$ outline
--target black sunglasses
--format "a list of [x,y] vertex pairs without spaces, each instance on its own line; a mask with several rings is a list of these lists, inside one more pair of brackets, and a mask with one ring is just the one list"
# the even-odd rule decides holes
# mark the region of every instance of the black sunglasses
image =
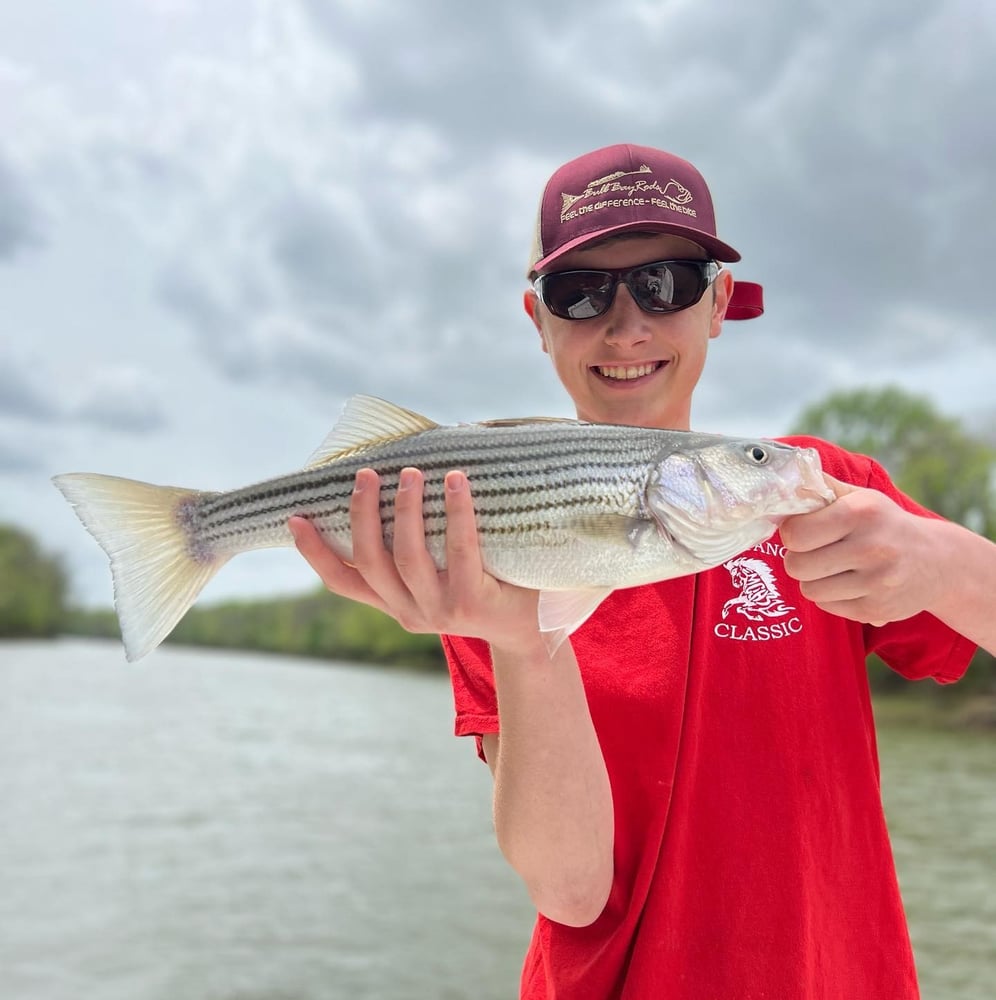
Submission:
[[568,320],[584,320],[602,315],[611,307],[619,283],[624,282],[640,308],[649,313],[662,314],[677,312],[695,305],[719,273],[721,267],[713,260],[663,260],[624,269],[572,270],[542,274],[534,281],[533,286],[542,302],[553,315]]

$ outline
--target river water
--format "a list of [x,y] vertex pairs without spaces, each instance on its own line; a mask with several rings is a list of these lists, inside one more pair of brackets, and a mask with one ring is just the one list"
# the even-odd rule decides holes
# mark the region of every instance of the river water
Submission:
[[[452,737],[452,699],[445,676],[243,654],[164,648],[137,665],[128,665],[115,642],[0,643],[0,996],[8,1000],[331,1000],[364,997],[392,1000],[512,999],[533,916],[524,892],[496,850],[490,816],[490,776],[469,742]],[[895,731],[880,734],[887,807],[926,1000],[991,1000],[996,982],[996,745],[988,736]]]

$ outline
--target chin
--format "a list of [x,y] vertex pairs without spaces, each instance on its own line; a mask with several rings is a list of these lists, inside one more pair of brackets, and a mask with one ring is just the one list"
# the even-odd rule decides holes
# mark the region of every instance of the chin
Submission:
[[581,417],[592,422],[619,424],[643,427],[674,427],[681,423],[673,418],[667,411],[662,408],[642,405],[636,401],[627,404],[621,401],[617,404],[602,406],[597,409],[595,418],[587,417]]

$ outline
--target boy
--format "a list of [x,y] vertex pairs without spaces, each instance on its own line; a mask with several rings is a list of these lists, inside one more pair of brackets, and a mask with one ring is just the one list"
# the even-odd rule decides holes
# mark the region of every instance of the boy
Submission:
[[[337,560],[306,521],[291,522],[299,548],[332,591],[383,609],[409,630],[442,634],[454,686],[458,734],[473,735],[494,776],[494,815],[499,846],[530,892],[539,914],[522,975],[522,998],[668,998],[672,1000],[754,998],[911,1000],[917,996],[914,967],[882,810],[865,657],[874,650],[906,677],[954,681],[963,673],[977,642],[996,650],[990,598],[996,586],[996,545],[930,515],[898,492],[875,462],[808,438],[819,450],[838,500],[823,510],[787,520],[776,537],[710,572],[613,593],[552,658],[536,627],[536,594],[498,581],[480,567],[471,491],[462,472],[447,475],[447,571],[438,574],[423,544],[420,472],[406,469],[397,495],[394,553],[381,542],[377,475],[368,469],[357,476],[353,504],[354,565]],[[524,306],[581,420],[689,430],[692,395],[724,317],[756,314],[757,298],[736,293],[731,273],[715,263],[737,261],[740,255],[717,236],[710,193],[694,166],[661,150],[622,144],[584,154],[555,171],[542,196]]]

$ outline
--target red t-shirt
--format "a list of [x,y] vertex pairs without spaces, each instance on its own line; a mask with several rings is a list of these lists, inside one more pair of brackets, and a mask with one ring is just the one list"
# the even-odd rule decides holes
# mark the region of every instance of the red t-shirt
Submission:
[[[964,671],[975,647],[927,613],[876,629],[827,614],[803,598],[784,568],[778,535],[716,568],[693,576],[614,592],[571,638],[612,786],[615,817],[614,882],[604,913],[589,927],[570,928],[539,915],[523,969],[521,997],[531,1000],[853,1000],[911,1000],[919,994],[881,801],[877,755],[865,660],[874,651],[905,677],[955,681]],[[458,736],[500,731],[487,643],[447,636],[442,638],[453,680]],[[825,470],[838,479],[881,490],[909,510],[927,513],[901,494],[875,462],[813,439],[786,439],[819,448]]]

